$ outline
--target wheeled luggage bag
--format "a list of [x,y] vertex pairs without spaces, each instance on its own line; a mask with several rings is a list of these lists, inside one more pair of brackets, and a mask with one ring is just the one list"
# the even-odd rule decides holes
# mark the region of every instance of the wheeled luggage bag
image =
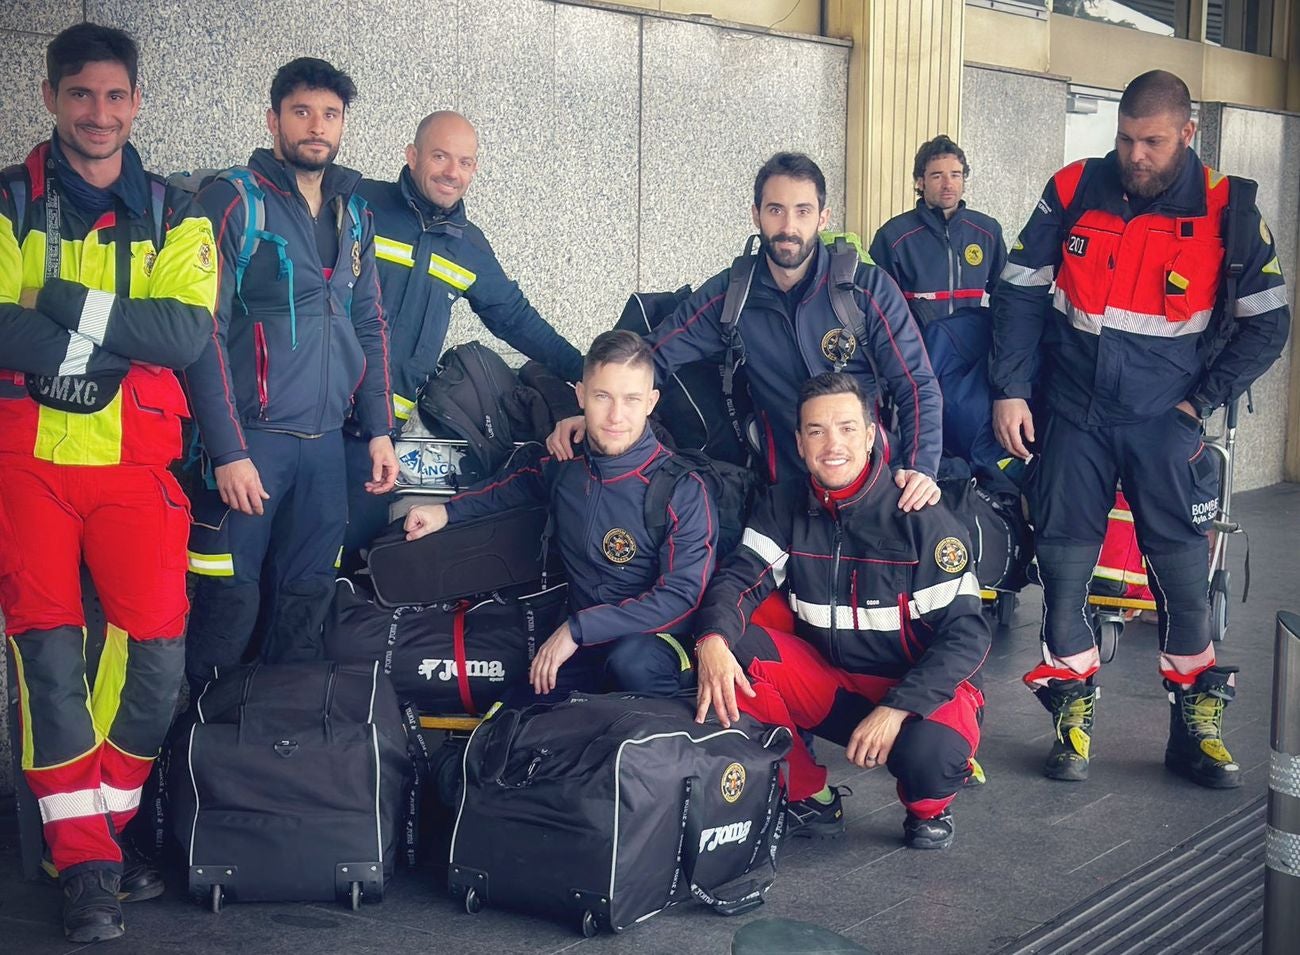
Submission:
[[367,564],[375,599],[385,607],[437,604],[557,577],[560,564],[558,552],[553,548],[544,566],[541,539],[547,523],[547,509],[542,505],[507,510],[473,520],[452,523],[439,532],[408,542],[400,522],[396,522],[368,549]]
[[728,915],[760,905],[774,878],[776,852],[784,828],[785,796],[780,770],[791,743],[787,729],[766,727],[746,716],[727,730],[715,722],[695,724],[693,700],[641,698],[625,694],[575,695],[557,705],[502,710],[475,729],[464,757],[465,785],[450,846],[449,887],[471,913],[486,903],[573,921],[588,936],[603,928],[619,931],[671,905],[694,898]]
[[223,667],[197,698],[192,724],[179,726],[173,738],[169,781],[174,835],[187,857],[190,893],[219,911],[223,901],[296,901],[349,900],[355,909],[361,901],[381,901],[404,824],[404,797],[411,766],[404,723],[390,684],[376,664],[310,663]]
[[455,605],[407,606],[385,610],[349,580],[337,581],[335,599],[325,625],[325,655],[330,660],[358,663],[378,661],[381,671],[390,679],[399,700],[427,713],[480,715],[511,689],[526,684],[529,667],[538,646],[547,639],[567,614],[567,584],[528,589]]

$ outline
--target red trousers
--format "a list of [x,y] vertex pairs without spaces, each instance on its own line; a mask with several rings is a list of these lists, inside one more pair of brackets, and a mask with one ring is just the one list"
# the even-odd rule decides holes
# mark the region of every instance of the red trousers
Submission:
[[[737,648],[737,658],[745,665],[756,697],[737,693],[738,708],[764,722],[788,726],[795,737],[789,760],[789,798],[796,802],[821,790],[827,783],[827,768],[816,763],[797,731],[802,729],[845,746],[855,728],[875,707],[897,680],[841,670],[830,665],[811,645],[796,635],[751,624]],[[923,818],[932,818],[944,810],[968,777],[970,760],[978,746],[980,717],[984,701],[980,690],[964,681],[951,700],[929,715],[906,720],[885,764],[896,780],[900,800],[910,811]]]
[[[160,466],[60,466],[26,456],[0,454],[0,603],[18,682],[21,755],[25,778],[38,803],[54,865],[61,871],[83,863],[119,863],[122,856],[114,838],[138,808],[141,788],[170,723],[183,673],[186,549],[189,526],[188,502],[172,475]],[[88,694],[81,573],[84,562],[107,615],[108,630],[93,689]]]

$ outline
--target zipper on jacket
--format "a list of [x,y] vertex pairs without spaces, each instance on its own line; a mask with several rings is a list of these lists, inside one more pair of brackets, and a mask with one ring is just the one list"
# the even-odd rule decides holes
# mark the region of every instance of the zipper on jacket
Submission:
[[945,221],[944,229],[945,243],[948,265],[948,288],[949,296],[947,306],[947,313],[950,317],[953,313],[956,278],[954,270],[955,264],[955,258],[952,247],[948,225]]
[[266,339],[264,322],[256,322],[253,327],[255,351],[255,367],[256,383],[259,405],[259,420],[266,420],[269,403],[269,352]]
[[839,651],[837,633],[838,585],[838,572],[841,556],[843,537],[843,529],[837,513],[833,518],[834,529],[833,534],[832,557],[830,568],[830,633],[828,644],[833,663],[839,665],[842,656]]

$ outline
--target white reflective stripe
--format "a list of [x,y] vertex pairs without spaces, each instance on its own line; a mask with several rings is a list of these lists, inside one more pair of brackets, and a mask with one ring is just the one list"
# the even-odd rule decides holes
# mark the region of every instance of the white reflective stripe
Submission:
[[1287,306],[1286,285],[1279,285],[1237,299],[1234,311],[1234,317],[1239,318],[1256,316],[1283,307]]
[[124,812],[136,809],[140,804],[142,788],[138,787],[131,790],[119,789],[101,782],[100,789],[107,812]]
[[[837,629],[881,632],[886,631],[897,632],[900,628],[900,618],[897,606],[869,608],[858,608],[855,615],[848,606],[836,606],[835,611],[835,625]],[[793,597],[791,606],[798,618],[811,625],[823,629],[831,629],[831,610],[830,605],[811,603]]]
[[116,296],[111,293],[90,288],[87,293],[76,331],[85,336],[97,345],[103,345],[107,325]]
[[392,262],[409,267],[414,267],[413,246],[388,238],[375,235],[375,254],[377,258]]
[[441,279],[460,291],[466,291],[476,282],[476,274],[435,253],[431,253],[428,270],[431,275]]
[[775,584],[779,587],[783,584],[786,576],[785,570],[789,554],[771,539],[746,526],[743,533],[741,544],[752,550],[771,567]]
[[1016,286],[1027,287],[1050,286],[1054,277],[1054,267],[1049,265],[1036,269],[1014,263],[1008,262],[1000,275],[1000,279]]
[[1103,328],[1111,328],[1120,331],[1157,337],[1171,338],[1202,333],[1208,326],[1211,310],[1207,309],[1195,312],[1187,321],[1178,322],[1170,321],[1162,314],[1144,313],[1107,306],[1103,314],[1089,313],[1069,302],[1064,291],[1059,286],[1054,294],[1054,308],[1066,316],[1075,329],[1098,336]]
[[991,303],[991,298],[988,292],[984,291],[981,296],[980,303],[980,307],[989,308]]
[[88,362],[96,344],[88,338],[76,332],[71,332],[64,358],[59,367],[57,376],[80,375],[85,374],[88,368]]
[[1133,523],[1133,517],[1131,511],[1127,510],[1122,510],[1118,508],[1113,508],[1108,514],[1108,519],[1129,523]]
[[201,574],[226,576],[233,575],[233,555],[206,555],[198,554],[192,551],[187,551],[188,566],[190,571]]
[[100,789],[89,789],[69,793],[55,794],[39,799],[38,804],[43,824],[67,819],[102,815],[108,811]]
[[914,592],[909,603],[909,613],[913,620],[920,616],[946,607],[960,596],[972,596],[978,599],[981,590],[978,580],[972,572],[968,571],[959,578],[952,579]]

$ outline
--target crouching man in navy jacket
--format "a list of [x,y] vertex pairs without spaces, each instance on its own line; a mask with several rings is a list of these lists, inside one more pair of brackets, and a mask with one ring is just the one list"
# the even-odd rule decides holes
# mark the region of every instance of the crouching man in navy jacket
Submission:
[[584,361],[583,380],[575,386],[586,429],[585,445],[572,460],[535,459],[443,504],[417,506],[409,512],[405,525],[408,539],[417,539],[453,523],[528,504],[547,503],[553,510],[554,539],[570,583],[570,615],[540,648],[529,672],[533,689],[539,696],[562,700],[570,691],[625,690],[660,695],[673,695],[693,677],[691,659],[679,639],[686,637],[716,561],[717,525],[708,489],[697,473],[684,472],[673,487],[659,540],[646,525],[645,500],[653,475],[673,458],[646,423],[658,399],[652,354],[644,341],[632,332],[615,330],[598,335]]
[[[800,386],[796,440],[809,475],[767,490],[748,519],[742,542],[715,575],[697,617],[698,719],[702,723],[712,705],[725,727],[743,711],[765,722],[806,730],[847,747],[847,759],[864,768],[888,767],[907,812],[904,833],[907,846],[920,849],[947,849],[954,835],[949,803],[967,778],[978,741],[982,694],[972,682],[990,647],[991,636],[980,611],[980,587],[971,567],[969,542],[960,522],[943,505],[903,513],[897,503],[904,491],[889,479],[865,395],[853,376],[825,372]],[[795,836],[836,836],[844,830],[840,788],[827,785],[827,773],[797,734],[789,769],[790,831]],[[794,617],[791,632],[750,622],[756,607],[777,589],[785,589]]]

